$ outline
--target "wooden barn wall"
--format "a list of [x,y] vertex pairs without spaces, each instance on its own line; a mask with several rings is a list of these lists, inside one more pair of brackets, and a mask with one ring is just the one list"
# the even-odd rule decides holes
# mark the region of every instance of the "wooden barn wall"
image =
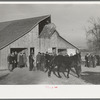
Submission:
[[9,45],[3,49],[1,51],[1,58],[3,59],[0,59],[1,63],[0,61],[0,68],[5,69],[7,69],[8,68],[7,63],[7,57],[10,52],[10,48],[28,48],[28,56],[30,52],[30,48],[33,47],[35,47],[35,56],[36,56],[39,50],[39,46],[38,35],[38,24],[36,27],[27,34],[17,40]]
[[50,47],[57,47],[57,33],[55,31],[54,33],[50,39]]
[[8,45],[7,47],[1,50],[1,56],[0,69],[7,69],[8,68],[7,65],[8,65],[7,61],[7,57],[10,52]]
[[45,53],[49,50],[48,49],[55,47],[57,48],[57,33],[55,32],[51,37],[50,39],[46,38],[40,38],[39,41],[39,45],[40,51],[41,53]]
[[45,52],[47,52],[50,47],[50,39],[46,38],[48,39],[45,39]]
[[58,52],[57,48],[58,50],[57,43],[57,37],[58,35],[55,31],[54,33],[50,39],[50,47],[52,48],[56,47],[56,54]]
[[58,48],[62,48],[71,49],[77,49],[70,44],[65,41],[60,37],[58,35],[57,44],[58,42],[57,46],[58,44]]
[[39,46],[40,44],[39,48],[40,46],[40,52],[42,53],[46,53],[50,47],[50,39],[47,38],[43,39],[45,38],[40,38]]
[[45,42],[43,38],[39,38],[39,52],[44,52],[44,43],[45,45],[44,41]]
[[0,52],[0,65],[1,63],[1,50]]
[[60,37],[59,36],[57,32],[55,32],[52,36],[50,40],[50,47],[53,48],[51,47],[56,47],[56,53],[58,53],[58,49],[76,49],[76,48],[72,46],[72,45],[68,43]]

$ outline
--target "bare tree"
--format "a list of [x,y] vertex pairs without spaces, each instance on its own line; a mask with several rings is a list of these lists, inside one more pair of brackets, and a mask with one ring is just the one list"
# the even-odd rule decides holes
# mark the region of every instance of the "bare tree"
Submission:
[[90,49],[92,49],[92,50],[97,52],[98,51],[100,50],[100,18],[94,19],[96,18],[91,17],[88,21],[90,24],[90,26],[86,28],[85,29],[86,33],[87,43]]

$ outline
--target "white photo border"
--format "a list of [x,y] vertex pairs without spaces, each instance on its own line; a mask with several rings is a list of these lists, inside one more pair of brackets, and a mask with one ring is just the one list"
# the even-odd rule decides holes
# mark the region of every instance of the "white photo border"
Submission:
[[[45,98],[50,99],[54,98],[55,99],[61,98],[63,99],[68,98],[66,99],[73,98],[71,99],[83,98],[81,99],[86,98],[90,99],[93,98],[98,98],[96,99],[100,98],[100,85],[4,85],[0,85],[0,99],[43,99]],[[78,2],[80,1],[74,2],[76,1],[61,2],[57,1],[53,2],[49,1],[45,2],[37,1],[39,2],[19,2],[15,1],[13,2],[0,2],[0,4],[100,4],[100,2],[98,1],[94,1],[88,2],[84,1]],[[52,88],[53,87],[57,86],[56,87],[58,88]],[[47,88],[47,86],[51,87],[49,88]]]

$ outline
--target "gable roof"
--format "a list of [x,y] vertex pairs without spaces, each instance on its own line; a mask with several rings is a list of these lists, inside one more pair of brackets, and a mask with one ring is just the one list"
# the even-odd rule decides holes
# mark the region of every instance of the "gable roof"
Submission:
[[5,22],[1,22],[0,25],[0,49],[2,49],[13,42],[20,38],[26,34],[30,31],[37,25],[38,25],[38,23],[47,18],[51,16],[49,15],[45,15],[47,16],[43,16],[31,18],[17,20]]
[[78,50],[80,49],[78,48],[71,43],[69,42],[61,36],[60,35],[56,29],[56,31],[57,33],[60,38],[64,40],[64,41],[72,46]]

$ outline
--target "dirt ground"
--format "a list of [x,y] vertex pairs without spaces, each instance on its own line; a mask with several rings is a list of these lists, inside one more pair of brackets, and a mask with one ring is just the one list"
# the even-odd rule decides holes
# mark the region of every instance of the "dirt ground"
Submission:
[[100,66],[98,66],[95,68],[89,68],[82,66],[82,69],[81,78],[77,78],[77,75],[75,73],[71,72],[70,74],[70,78],[66,78],[63,74],[64,73],[60,73],[62,77],[63,78],[58,78],[57,76],[52,73],[50,78],[49,76],[48,78],[48,74],[42,71],[29,71],[29,69],[27,68],[17,68],[12,71],[14,72],[10,72],[7,70],[1,70],[0,73],[0,84],[3,85],[47,85],[45,84],[50,85],[83,85],[87,84],[85,85],[90,84],[90,85],[93,84],[100,84]]

